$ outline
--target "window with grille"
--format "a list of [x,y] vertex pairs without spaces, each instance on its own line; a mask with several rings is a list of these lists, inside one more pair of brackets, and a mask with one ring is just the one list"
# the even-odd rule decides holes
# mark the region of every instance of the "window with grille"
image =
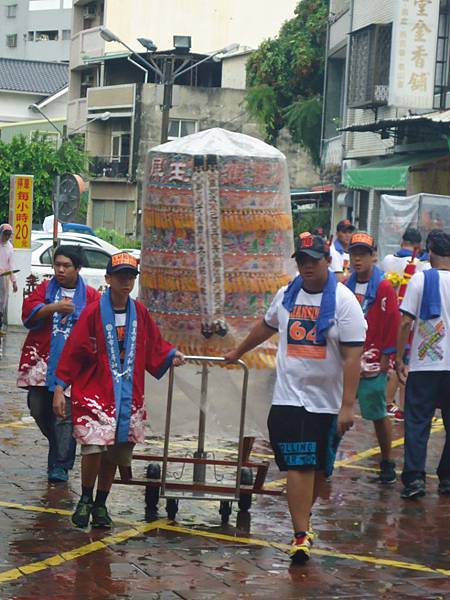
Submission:
[[43,41],[57,41],[58,39],[58,30],[47,30],[45,31],[36,31],[35,36],[35,40],[36,42]]
[[16,48],[17,46],[17,34],[11,34],[6,36],[6,43],[7,47],[12,48]]
[[6,8],[6,14],[7,18],[15,18],[17,15],[17,4],[13,4],[11,5],[7,5]]
[[350,108],[361,108],[382,105],[386,105],[388,101],[391,46],[392,36],[392,24],[374,24],[352,33],[350,43],[350,68],[348,102]]

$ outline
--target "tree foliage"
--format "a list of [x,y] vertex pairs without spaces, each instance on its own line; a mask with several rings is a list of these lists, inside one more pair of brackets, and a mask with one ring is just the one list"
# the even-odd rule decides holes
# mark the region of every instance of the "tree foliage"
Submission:
[[80,148],[80,140],[76,138],[63,142],[59,148],[55,147],[54,140],[46,134],[34,132],[30,140],[22,135],[14,137],[11,142],[7,143],[0,141],[0,222],[8,221],[10,176],[16,174],[28,174],[34,176],[33,223],[42,222],[45,217],[53,212],[52,205],[52,195],[55,178],[57,174],[71,173],[86,174],[87,166],[87,156]]
[[247,74],[250,88],[247,95],[247,107],[251,115],[260,122],[267,141],[274,143],[281,128],[287,125],[295,142],[300,143],[309,151],[316,164],[319,158],[317,144],[320,139],[320,130],[325,51],[326,32],[328,13],[328,0],[301,0],[296,8],[294,17],[284,23],[276,39],[266,39],[251,56],[247,64]]

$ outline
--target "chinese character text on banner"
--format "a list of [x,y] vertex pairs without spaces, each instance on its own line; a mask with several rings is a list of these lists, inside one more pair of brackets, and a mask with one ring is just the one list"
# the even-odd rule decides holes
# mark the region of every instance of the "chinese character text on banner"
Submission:
[[12,175],[10,181],[10,222],[13,228],[13,244],[14,248],[23,249],[31,248],[31,236],[33,208],[33,176],[29,175]]
[[436,54],[438,31],[440,0],[396,0],[392,42],[389,104],[393,106],[414,109],[433,109],[433,103],[436,62]]

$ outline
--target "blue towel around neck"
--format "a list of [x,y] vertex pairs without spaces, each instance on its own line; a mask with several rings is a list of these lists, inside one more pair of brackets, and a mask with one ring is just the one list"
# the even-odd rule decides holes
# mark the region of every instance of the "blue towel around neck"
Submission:
[[413,253],[413,250],[401,248],[396,252],[395,257],[403,258],[408,257],[412,257]]
[[[375,300],[379,285],[384,278],[384,272],[378,267],[374,265],[372,276],[368,283],[366,292],[364,300],[362,304],[362,308],[365,316],[366,316],[370,308],[373,304]],[[357,282],[357,274],[353,272],[346,284],[353,293],[355,293]]]
[[[335,274],[328,270],[328,277],[323,290],[319,313],[317,321],[317,329],[316,342],[319,344],[325,344],[328,330],[334,323],[335,319],[336,303],[336,296],[337,280]],[[303,278],[298,274],[289,284],[284,294],[282,305],[290,314],[293,310],[297,296],[303,285]]]
[[334,246],[337,252],[342,255],[346,252],[343,247],[339,239],[335,239],[333,243],[334,243]]
[[421,305],[420,308],[420,320],[428,320],[440,317],[441,315],[441,303],[440,284],[439,271],[433,268],[428,270],[423,271],[424,277],[424,285]]

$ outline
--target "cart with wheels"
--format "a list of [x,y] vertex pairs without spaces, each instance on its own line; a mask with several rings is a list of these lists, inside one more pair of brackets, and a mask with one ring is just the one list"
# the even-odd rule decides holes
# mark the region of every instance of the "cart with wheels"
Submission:
[[[251,461],[250,457],[255,437],[244,437],[248,381],[248,366],[241,360],[237,362],[243,373],[243,377],[240,407],[237,456],[237,460],[218,459],[205,451],[206,417],[208,402],[208,388],[209,366],[222,364],[226,361],[221,357],[195,356],[186,356],[186,361],[201,364],[201,382],[197,445],[196,451],[190,456],[170,456],[171,427],[173,404],[174,380],[174,368],[170,369],[169,376],[165,426],[164,448],[162,456],[145,454],[134,454],[132,459],[148,462],[145,479],[133,479],[131,468],[120,468],[121,477],[114,482],[131,485],[142,485],[146,487],[145,500],[147,517],[152,518],[157,512],[159,499],[165,499],[167,516],[170,520],[174,520],[179,509],[180,500],[213,500],[219,502],[219,513],[223,524],[228,523],[233,503],[237,503],[240,511],[245,512],[251,508],[253,494],[281,495],[282,491],[263,488],[269,465],[268,461]],[[234,468],[233,481],[225,482],[216,477],[216,482],[208,482],[206,476],[208,466]],[[192,480],[169,478],[169,464],[181,463],[183,472],[186,465],[192,465]]]

